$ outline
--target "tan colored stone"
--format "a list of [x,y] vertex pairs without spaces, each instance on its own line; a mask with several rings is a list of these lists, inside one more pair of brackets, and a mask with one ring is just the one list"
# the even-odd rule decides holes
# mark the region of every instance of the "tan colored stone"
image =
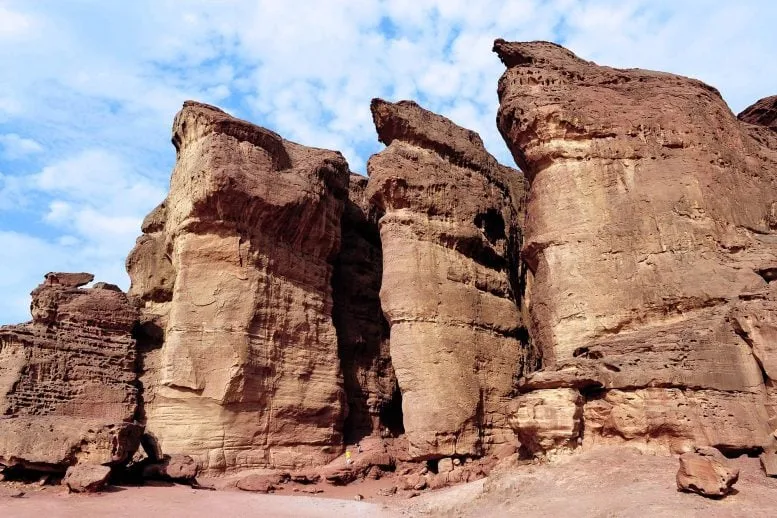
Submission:
[[93,493],[102,491],[107,484],[111,471],[109,467],[97,464],[80,464],[75,466],[71,466],[67,471],[63,481],[70,491],[78,493]]
[[31,309],[33,320],[27,324],[0,327],[0,416],[0,463],[34,469],[62,471],[73,462],[120,463],[130,458],[138,447],[143,427],[133,424],[138,408],[135,365],[136,353],[132,330],[138,314],[125,295],[113,286],[100,283],[89,289],[81,287],[93,280],[93,275],[85,273],[48,273],[44,282],[33,291]]
[[[499,83],[498,128],[530,183],[522,257],[528,266],[527,293],[530,335],[543,354],[542,369],[519,381],[520,392],[571,386],[589,394],[618,389],[586,405],[586,436],[617,429],[615,435],[672,447],[689,441],[741,449],[759,448],[764,442],[768,407],[774,407],[761,370],[771,358],[771,309],[747,300],[752,294],[767,292],[777,261],[776,210],[777,194],[777,139],[771,130],[737,121],[715,89],[696,80],[659,72],[607,68],[582,60],[564,48],[548,42],[513,43],[497,40],[494,47],[507,68]],[[608,400],[618,400],[613,409],[641,408],[635,417],[624,422],[607,413],[608,426],[598,427]],[[684,391],[680,398],[669,392],[639,392],[652,387]],[[726,427],[726,431],[702,429],[712,424]]]
[[513,404],[514,408],[510,418],[510,423],[523,447],[532,453],[539,453],[560,448],[576,448],[582,431],[583,399],[578,391],[574,389],[558,389],[537,390],[517,397]]
[[368,196],[378,212],[383,252],[383,280],[380,293],[383,310],[391,326],[391,357],[402,394],[403,419],[411,457],[418,459],[458,455],[480,455],[492,444],[504,443],[513,436],[507,423],[507,404],[514,376],[531,360],[531,353],[521,339],[523,327],[518,303],[520,268],[518,257],[523,180],[520,172],[500,165],[485,150],[479,136],[406,100],[395,104],[375,99],[371,108],[380,140],[389,147],[369,159]]
[[739,476],[739,469],[730,466],[727,459],[714,447],[695,448],[695,451],[686,453],[680,456],[680,467],[676,477],[678,489],[683,491],[694,492],[707,497],[723,497],[730,493]]
[[127,262],[132,281],[131,293],[142,302],[144,319],[164,325],[163,344],[151,347],[142,343],[147,427],[158,439],[163,452],[191,455],[203,469],[212,471],[257,467],[289,467],[324,464],[339,454],[342,447],[344,398],[332,312],[331,275],[340,243],[340,219],[347,194],[349,171],[340,153],[306,147],[284,140],[278,134],[232,117],[217,108],[189,101],[174,119],[173,136],[177,157],[167,201],[145,221],[144,234]]

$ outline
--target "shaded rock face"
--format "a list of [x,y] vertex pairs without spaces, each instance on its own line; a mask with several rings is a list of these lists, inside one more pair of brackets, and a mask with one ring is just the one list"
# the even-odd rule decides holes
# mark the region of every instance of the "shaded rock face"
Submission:
[[105,464],[125,462],[137,449],[142,428],[133,423],[138,409],[135,341],[131,334],[138,312],[116,286],[99,283],[89,290],[81,287],[93,280],[92,274],[49,273],[42,284],[32,292],[32,321],[24,324],[0,327],[0,464],[25,468],[57,471],[81,461]]
[[760,447],[770,432],[767,422],[775,401],[770,399],[774,298],[773,269],[777,265],[775,224],[777,149],[772,131],[741,123],[731,113],[715,89],[695,80],[658,72],[612,69],[584,61],[551,42],[509,43],[497,39],[495,50],[508,69],[499,82],[498,128],[530,182],[522,256],[529,269],[527,277],[531,338],[543,353],[543,369],[520,380],[519,391],[573,387],[584,395],[584,443],[631,441],[679,451],[698,443],[734,450]]
[[760,100],[742,111],[737,117],[746,123],[767,127],[777,132],[777,96],[772,96]]
[[389,328],[381,310],[380,292],[382,273],[382,253],[380,235],[377,223],[371,215],[366,196],[367,177],[351,174],[348,200],[343,213],[341,249],[335,264],[333,280],[333,296],[334,300],[333,319],[338,337],[339,351],[348,403],[348,413],[345,423],[346,439],[352,441],[387,428],[395,433],[402,433],[401,399],[389,352]]
[[324,463],[340,452],[345,404],[336,333],[332,321],[332,269],[340,244],[340,219],[347,196],[349,170],[340,153],[306,147],[284,140],[275,133],[234,118],[216,108],[188,101],[174,120],[173,139],[178,155],[167,200],[145,220],[144,232],[128,261],[132,294],[144,310],[143,380],[146,424],[165,454],[189,454],[207,471],[265,466],[286,467]]
[[379,224],[383,253],[383,274],[380,294],[383,310],[391,328],[391,357],[402,394],[402,410],[411,458],[430,459],[455,455],[480,455],[492,444],[505,442],[513,435],[507,422],[507,405],[514,375],[535,360],[525,343],[519,303],[520,267],[518,259],[523,178],[520,172],[500,165],[486,152],[479,136],[406,100],[395,104],[374,99],[371,107],[379,139],[389,147],[369,159],[367,195],[380,216]]

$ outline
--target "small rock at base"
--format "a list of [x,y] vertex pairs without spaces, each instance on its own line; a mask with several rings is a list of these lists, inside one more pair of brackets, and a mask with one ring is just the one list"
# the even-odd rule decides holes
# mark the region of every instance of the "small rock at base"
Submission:
[[363,496],[360,494],[356,494],[354,498],[354,500],[359,501],[363,500]]
[[708,447],[697,447],[694,452],[689,452],[680,456],[680,466],[676,478],[678,489],[682,491],[693,492],[708,497],[723,497],[732,491],[732,486],[737,482],[739,475],[739,469],[730,466],[728,460],[716,448]]
[[772,477],[777,477],[777,452],[765,452],[760,455],[760,462],[767,476]]
[[106,485],[111,471],[110,467],[101,465],[91,464],[78,464],[68,468],[63,481],[70,491],[78,493],[92,493],[102,491]]

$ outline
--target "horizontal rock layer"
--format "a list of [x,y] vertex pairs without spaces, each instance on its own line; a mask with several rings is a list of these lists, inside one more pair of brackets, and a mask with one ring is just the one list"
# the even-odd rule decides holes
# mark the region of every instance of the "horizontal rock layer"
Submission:
[[144,231],[128,261],[132,294],[143,308],[145,413],[149,432],[156,436],[164,454],[189,454],[207,471],[265,466],[288,467],[325,463],[341,451],[344,410],[343,384],[338,362],[338,341],[332,321],[332,270],[340,246],[341,216],[347,197],[349,174],[346,162],[339,153],[302,146],[285,140],[268,130],[234,118],[216,108],[188,101],[175,119],[172,137],[178,155],[167,200],[144,221]]
[[383,309],[391,327],[391,356],[402,394],[404,425],[412,458],[435,458],[453,455],[480,455],[492,444],[503,442],[512,436],[507,423],[507,405],[514,375],[522,368],[528,355],[522,336],[523,325],[519,307],[520,266],[518,260],[523,179],[519,172],[500,165],[486,152],[478,135],[405,100],[394,104],[375,99],[371,107],[379,139],[389,146],[368,161],[368,195],[380,217],[379,223],[383,253],[383,280],[380,293]]
[[543,354],[543,369],[520,380],[519,391],[574,388],[583,394],[585,442],[599,442],[595,435],[679,448],[695,443],[738,449],[758,448],[768,439],[774,401],[770,394],[771,376],[762,368],[770,362],[772,270],[777,264],[775,221],[777,153],[772,132],[737,121],[714,88],[695,80],[659,72],[613,69],[586,62],[560,46],[545,42],[513,43],[497,40],[494,49],[508,68],[499,83],[498,128],[530,182],[522,256],[528,267],[530,335]]
[[102,283],[87,289],[81,287],[94,279],[91,274],[48,273],[44,282],[32,292],[32,321],[25,324],[0,327],[0,464],[38,469],[60,471],[77,462],[120,463],[128,459],[138,446],[142,427],[133,423],[138,409],[136,365],[136,345],[131,333],[137,318],[137,311],[117,287]]

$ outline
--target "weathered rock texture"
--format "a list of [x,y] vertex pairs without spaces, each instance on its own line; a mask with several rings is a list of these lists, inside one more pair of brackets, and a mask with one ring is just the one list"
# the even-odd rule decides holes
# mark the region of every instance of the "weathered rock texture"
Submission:
[[374,100],[371,107],[379,139],[389,147],[368,160],[368,196],[378,212],[383,253],[383,280],[380,294],[384,312],[391,326],[391,357],[402,394],[404,425],[412,458],[435,458],[453,455],[481,455],[490,444],[503,442],[511,435],[507,422],[507,404],[514,375],[533,359],[527,358],[522,335],[523,326],[519,306],[520,267],[518,263],[523,177],[518,171],[500,165],[485,150],[479,136],[406,100],[395,104]]
[[145,415],[149,432],[157,438],[164,454],[190,454],[204,470],[220,470],[261,466],[287,467],[325,463],[340,452],[345,404],[336,333],[332,321],[332,265],[340,246],[341,216],[347,197],[349,170],[340,153],[305,147],[285,140],[272,132],[232,117],[217,108],[187,101],[173,123],[173,142],[178,153],[168,197],[144,222],[144,233],[128,260],[133,295],[142,307],[148,343],[141,344],[143,350]]
[[333,284],[334,307],[333,318],[337,333],[343,374],[349,409],[345,426],[350,441],[388,428],[396,433],[402,432],[401,402],[389,350],[389,328],[381,310],[380,292],[382,273],[382,250],[379,230],[366,198],[367,177],[351,174],[349,193],[342,219],[342,237],[341,250],[335,265]]
[[551,42],[509,43],[497,39],[495,50],[508,68],[499,83],[498,127],[530,183],[522,255],[530,271],[527,278],[531,338],[543,354],[543,369],[522,379],[521,392],[564,387],[581,391],[586,399],[583,412],[585,443],[632,441],[680,451],[695,443],[735,450],[761,447],[771,431],[767,423],[774,402],[768,399],[774,327],[774,269],[777,265],[777,184],[777,149],[773,132],[737,121],[715,89],[695,80],[654,71],[612,69],[587,62]]
[[81,287],[93,280],[92,274],[48,273],[44,282],[33,291],[31,309],[33,320],[28,323],[0,328],[0,464],[35,469],[62,471],[70,465],[84,461],[103,464],[120,463],[128,459],[138,446],[142,428],[133,423],[137,411],[136,360],[135,341],[130,334],[138,315],[123,292],[114,286],[100,283],[87,290]]
[[730,466],[728,460],[715,448],[703,447],[681,455],[679,460],[680,466],[676,478],[678,489],[689,492],[694,492],[706,497],[723,497],[730,493],[739,477],[739,469]]
[[772,96],[760,100],[747,108],[737,116],[739,119],[745,122],[766,127],[771,129],[777,131],[777,96]]

